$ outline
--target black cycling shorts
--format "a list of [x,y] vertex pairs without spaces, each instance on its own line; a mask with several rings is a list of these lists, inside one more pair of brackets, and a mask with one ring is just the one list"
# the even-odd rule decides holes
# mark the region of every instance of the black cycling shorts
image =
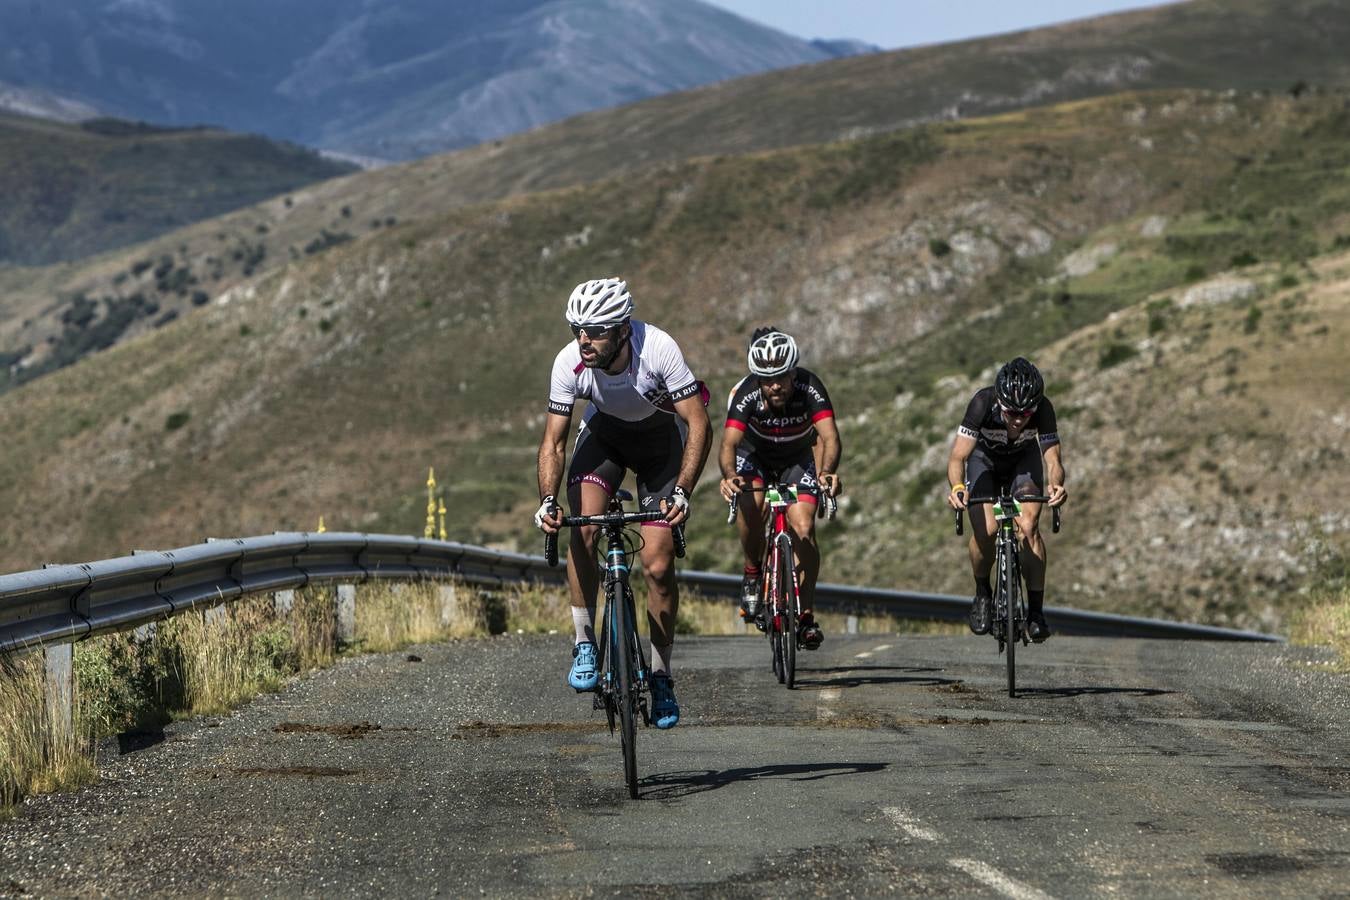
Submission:
[[965,477],[969,497],[997,497],[1004,486],[1009,486],[1014,496],[1044,495],[1043,487],[1045,483],[1043,455],[1037,442],[1029,442],[1020,452],[1004,455],[990,454],[977,445],[966,462]]
[[[642,512],[660,512],[660,501],[671,497],[678,476],[683,454],[683,440],[679,429],[672,418],[669,426],[627,433],[619,441],[602,435],[590,428],[583,428],[578,438],[568,472],[567,483],[569,487],[585,482],[596,484],[612,497],[619,488],[627,470],[635,474],[638,501]],[[655,527],[669,527],[667,522],[642,523]]]
[[736,474],[754,481],[796,484],[798,488],[798,500],[818,504],[819,488],[814,455],[809,448],[788,463],[775,466],[767,465],[748,442],[743,441],[737,447]]

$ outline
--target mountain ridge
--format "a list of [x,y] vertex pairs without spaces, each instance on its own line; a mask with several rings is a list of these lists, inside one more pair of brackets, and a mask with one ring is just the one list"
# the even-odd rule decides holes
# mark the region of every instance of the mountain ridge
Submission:
[[225,15],[177,0],[99,4],[93,9],[63,0],[36,7],[23,0],[0,0],[0,12],[12,26],[0,38],[0,81],[38,86],[62,97],[123,117],[176,125],[209,123],[361,156],[404,159],[491,140],[581,112],[762,70],[824,60],[863,48],[845,41],[810,44],[696,0],[523,0],[463,3],[451,8],[431,0],[373,3],[368,0],[336,0],[322,8],[277,0],[238,0]]

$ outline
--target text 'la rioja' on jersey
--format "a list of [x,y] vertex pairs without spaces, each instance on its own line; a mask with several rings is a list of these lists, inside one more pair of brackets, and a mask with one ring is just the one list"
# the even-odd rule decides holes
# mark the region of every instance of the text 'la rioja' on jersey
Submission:
[[1059,443],[1054,407],[1048,398],[1042,398],[1035,412],[1018,435],[1011,437],[995,397],[993,386],[981,389],[972,398],[959,428],[959,433],[976,440],[978,446],[991,455],[1000,456],[1020,453],[1030,444],[1038,442],[1041,450]]
[[806,368],[797,367],[793,393],[781,411],[771,409],[762,392],[757,378],[749,375],[735,388],[730,399],[726,427],[744,432],[742,441],[748,442],[765,462],[772,464],[791,462],[814,445],[816,435],[815,423],[835,415],[823,382]]

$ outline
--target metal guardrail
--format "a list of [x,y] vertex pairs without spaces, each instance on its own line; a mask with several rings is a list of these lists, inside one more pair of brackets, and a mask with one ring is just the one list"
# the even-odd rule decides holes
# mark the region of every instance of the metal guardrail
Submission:
[[[384,534],[280,532],[266,536],[219,540],[168,551],[137,552],[130,556],[0,576],[0,651],[22,650],[140,626],[188,610],[209,608],[249,594],[296,589],[310,584],[384,579],[451,578],[483,587],[527,582],[564,583],[564,569],[549,568],[542,557],[494,550],[460,543]],[[1250,641],[1279,641],[1277,636],[1248,631],[1051,607],[1047,609],[1057,631],[1065,634]],[[846,612],[875,611],[901,617],[958,621],[965,619],[969,598],[820,583],[816,590],[816,607]],[[685,570],[678,575],[679,582],[711,595],[738,596],[740,577],[716,573]]]

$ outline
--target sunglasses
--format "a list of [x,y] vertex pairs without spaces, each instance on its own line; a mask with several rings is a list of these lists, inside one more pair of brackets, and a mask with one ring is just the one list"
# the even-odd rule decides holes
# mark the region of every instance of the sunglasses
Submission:
[[602,338],[612,330],[615,326],[607,325],[581,325],[573,324],[570,326],[574,337],[579,337],[584,332],[591,340]]
[[1033,406],[1025,409],[1015,409],[1007,407],[1001,407],[1007,415],[1015,417],[1028,417],[1034,414],[1039,406]]

